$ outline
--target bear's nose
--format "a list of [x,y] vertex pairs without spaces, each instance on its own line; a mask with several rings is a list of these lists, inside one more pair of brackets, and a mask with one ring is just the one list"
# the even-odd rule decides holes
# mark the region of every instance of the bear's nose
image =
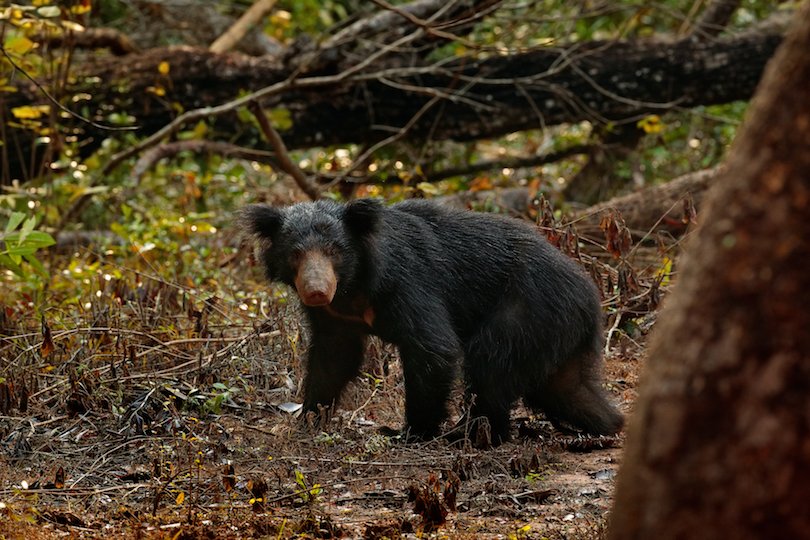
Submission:
[[301,296],[301,299],[304,304],[308,306],[324,306],[329,304],[332,299],[327,292],[319,291],[315,291]]
[[300,299],[306,306],[322,306],[330,304],[336,292],[337,279],[332,262],[326,255],[319,251],[313,250],[305,253],[302,257],[295,280],[295,285]]

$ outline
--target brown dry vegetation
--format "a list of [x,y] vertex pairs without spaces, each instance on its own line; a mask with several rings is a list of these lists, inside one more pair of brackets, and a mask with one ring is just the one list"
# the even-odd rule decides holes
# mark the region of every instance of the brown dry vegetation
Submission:
[[[121,268],[121,278],[93,280],[88,301],[58,327],[34,319],[20,305],[3,309],[1,321],[3,366],[0,402],[0,537],[166,538],[419,537],[430,531],[443,538],[598,538],[604,530],[622,439],[590,439],[555,432],[548,423],[518,408],[513,415],[515,441],[487,451],[450,445],[442,440],[424,444],[405,444],[377,433],[381,426],[400,426],[403,407],[402,379],[395,349],[372,341],[364,375],[351,386],[327,430],[318,430],[278,406],[295,401],[306,338],[296,305],[284,292],[261,282],[258,271],[241,258],[231,259],[222,274],[236,289],[249,292],[243,301],[199,300],[200,290],[167,281],[130,268]],[[606,366],[608,387],[627,413],[634,398],[645,330],[637,333],[613,332]],[[627,313],[632,297],[623,293],[605,300],[610,313]],[[639,296],[652,296],[650,269],[638,269]],[[90,264],[101,255],[93,249],[74,254],[73,260]],[[622,288],[614,270],[598,262],[599,275]],[[68,263],[52,260],[54,268]]]

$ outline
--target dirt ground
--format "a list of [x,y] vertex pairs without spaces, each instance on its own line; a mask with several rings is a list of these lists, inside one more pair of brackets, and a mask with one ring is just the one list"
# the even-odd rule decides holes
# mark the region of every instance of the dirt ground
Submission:
[[[340,411],[325,428],[316,428],[289,412],[295,400],[300,330],[293,315],[284,312],[259,329],[220,330],[217,338],[167,341],[148,349],[151,337],[120,329],[54,332],[55,350],[65,356],[80,346],[91,351],[128,350],[122,361],[98,357],[83,370],[75,368],[49,372],[40,366],[26,366],[16,383],[5,382],[6,414],[0,416],[0,538],[333,538],[597,538],[604,529],[621,455],[622,438],[587,438],[554,432],[549,423],[518,408],[513,412],[514,441],[489,450],[450,445],[442,439],[424,444],[406,444],[379,434],[379,427],[401,425],[403,392],[396,351],[372,341],[368,371],[347,391]],[[627,338],[616,339],[606,362],[608,388],[626,413],[635,397],[642,345]]]

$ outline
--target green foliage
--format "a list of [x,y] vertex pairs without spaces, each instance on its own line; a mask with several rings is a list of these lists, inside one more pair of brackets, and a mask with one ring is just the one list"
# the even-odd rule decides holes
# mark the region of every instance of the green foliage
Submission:
[[352,13],[356,13],[364,3],[357,0],[283,0],[278,3],[279,9],[289,13],[289,17],[281,17],[271,18],[272,27],[268,29],[273,32],[273,27],[277,30],[280,26],[284,30],[280,35],[276,34],[277,38],[290,38],[302,33],[313,35],[319,34],[347,17]]
[[374,433],[367,436],[364,441],[364,451],[360,459],[372,459],[377,456],[384,454],[391,446],[391,437],[389,437],[379,433]]
[[299,469],[294,469],[295,483],[300,487],[299,497],[302,502],[306,504],[312,504],[322,492],[320,484],[314,484],[310,486],[303,472]]
[[0,235],[0,264],[24,279],[26,274],[22,266],[24,260],[38,272],[42,274],[47,273],[35,255],[38,250],[55,244],[53,237],[47,233],[35,230],[37,219],[35,215],[27,218],[23,212],[13,212],[5,226],[4,230]]
[[528,483],[532,483],[544,480],[547,473],[544,471],[537,471],[533,470],[528,472],[525,478]]
[[203,408],[206,412],[210,412],[214,414],[220,414],[223,404],[231,400],[232,397],[238,392],[238,388],[228,386],[219,382],[217,382],[212,385],[214,393],[205,403]]
[[629,178],[630,174],[629,166],[635,164],[651,182],[665,181],[689,172],[710,167],[722,161],[735,136],[737,128],[741,122],[747,106],[747,102],[736,102],[729,104],[696,108],[688,112],[670,113],[661,118],[658,126],[644,137],[624,171],[617,171]]

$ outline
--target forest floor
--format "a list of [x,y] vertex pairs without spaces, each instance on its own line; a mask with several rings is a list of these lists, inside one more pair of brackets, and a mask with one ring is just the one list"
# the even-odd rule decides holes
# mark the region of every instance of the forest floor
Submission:
[[[399,425],[403,397],[397,365],[392,365],[388,375],[355,384],[328,430],[313,429],[271,403],[235,392],[223,399],[218,413],[203,414],[175,404],[191,396],[200,374],[193,370],[179,375],[171,384],[144,381],[134,406],[118,414],[100,413],[101,385],[86,389],[87,381],[66,384],[61,396],[55,388],[51,409],[78,407],[89,409],[78,415],[47,409],[47,401],[30,405],[27,414],[0,416],[0,538],[177,538],[304,537],[392,538],[405,537],[484,538],[599,538],[611,503],[616,471],[621,460],[621,438],[584,438],[554,432],[550,425],[517,409],[513,415],[515,441],[487,450],[452,446],[441,440],[423,444],[404,444],[376,433],[381,425]],[[636,394],[639,355],[625,351],[625,355],[611,354],[607,361],[607,382],[626,413]],[[87,403],[70,405],[71,399]]]
[[[0,316],[0,538],[334,538],[499,538],[594,539],[603,537],[624,437],[590,438],[556,432],[547,421],[518,407],[512,415],[514,441],[487,450],[450,444],[442,439],[422,444],[409,444],[379,434],[382,426],[401,426],[404,400],[402,378],[396,349],[371,340],[365,373],[344,393],[339,411],[325,427],[316,428],[294,415],[304,338],[297,302],[286,303],[286,293],[256,284],[257,302],[198,300],[192,290],[139,274],[137,287],[126,275],[96,280],[87,303],[52,329],[26,315],[24,308],[6,306]],[[606,362],[606,386],[626,415],[635,400],[645,336],[614,332]],[[236,276],[251,273],[241,268],[230,273]]]

